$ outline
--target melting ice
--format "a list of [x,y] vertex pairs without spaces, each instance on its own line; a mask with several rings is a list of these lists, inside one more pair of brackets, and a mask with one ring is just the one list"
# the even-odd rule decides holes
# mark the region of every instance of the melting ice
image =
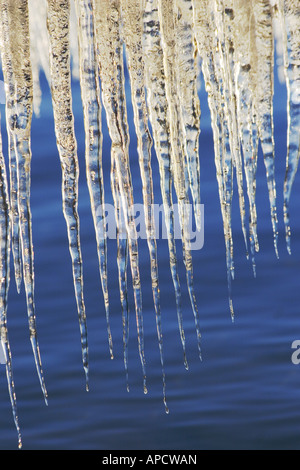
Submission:
[[[256,203],[256,179],[258,148],[262,148],[268,191],[275,252],[278,256],[278,223],[276,199],[274,129],[273,122],[275,21],[277,25],[276,41],[280,40],[287,91],[287,111],[288,117],[286,171],[284,186],[284,219],[286,230],[287,249],[291,251],[290,197],[299,162],[300,149],[300,6],[298,0],[95,0],[2,0],[0,7],[0,49],[6,96],[6,124],[8,139],[8,155],[0,154],[0,235],[1,239],[0,288],[0,318],[1,340],[6,360],[7,379],[13,414],[21,445],[7,326],[7,298],[10,281],[10,256],[12,252],[15,283],[18,291],[24,282],[30,337],[40,383],[46,402],[47,397],[37,336],[34,296],[34,261],[30,204],[31,168],[31,113],[38,115],[42,97],[39,81],[40,70],[44,72],[51,89],[58,157],[62,167],[62,209],[65,216],[80,331],[83,367],[88,390],[88,340],[84,293],[78,205],[78,184],[79,168],[72,102],[71,73],[80,80],[85,132],[85,168],[98,253],[100,283],[103,295],[110,355],[114,355],[109,315],[107,235],[105,231],[105,185],[111,185],[116,216],[120,302],[123,321],[124,361],[127,385],[129,391],[128,361],[129,319],[127,296],[129,287],[127,273],[130,268],[134,296],[138,345],[143,377],[143,390],[147,393],[142,297],[137,233],[131,209],[135,203],[130,170],[129,133],[125,88],[124,59],[129,73],[149,254],[153,304],[161,363],[164,407],[168,413],[164,360],[155,220],[151,209],[155,199],[151,159],[153,149],[158,162],[161,194],[165,212],[170,264],[184,364],[188,368],[174,226],[174,199],[179,208],[183,259],[199,354],[201,359],[201,342],[200,321],[194,287],[194,273],[188,226],[190,201],[197,227],[201,228],[200,160],[206,156],[201,155],[201,107],[197,86],[199,79],[203,80],[207,92],[214,143],[214,156],[224,234],[230,313],[235,319],[231,287],[234,277],[234,250],[231,221],[235,179],[246,254],[256,275],[255,253],[259,250]],[[111,144],[111,175],[104,174],[102,164],[102,114],[106,117]],[[246,217],[248,203],[249,222]]]

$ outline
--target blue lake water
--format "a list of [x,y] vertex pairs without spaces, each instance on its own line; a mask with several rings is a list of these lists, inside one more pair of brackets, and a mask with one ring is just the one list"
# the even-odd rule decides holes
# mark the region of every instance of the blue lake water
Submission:
[[[32,130],[32,207],[37,323],[39,340],[50,406],[44,406],[30,346],[24,290],[18,296],[12,274],[9,301],[9,329],[19,416],[24,449],[103,449],[107,450],[142,449],[150,450],[167,449],[300,449],[300,367],[291,363],[292,342],[300,338],[300,224],[299,219],[300,177],[296,179],[291,201],[292,241],[293,255],[288,256],[285,245],[282,211],[282,193],[285,169],[286,147],[286,88],[276,82],[275,93],[275,113],[276,163],[279,227],[279,261],[275,257],[263,159],[260,153],[257,186],[258,230],[261,251],[257,256],[257,279],[253,278],[251,264],[246,259],[240,224],[236,187],[233,209],[236,279],[233,284],[233,296],[236,316],[235,323],[231,322],[228,306],[224,240],[214,162],[211,125],[205,95],[201,90],[202,121],[200,141],[202,202],[205,207],[205,243],[201,250],[193,252],[196,292],[201,322],[203,362],[199,362],[194,321],[185,284],[185,274],[179,243],[178,249],[189,372],[184,369],[166,240],[159,240],[158,249],[164,354],[169,415],[164,412],[160,361],[150,280],[149,259],[146,241],[140,242],[140,263],[142,280],[148,395],[144,395],[141,369],[138,352],[132,289],[129,289],[130,312],[129,374],[130,394],[127,390],[123,362],[122,323],[118,286],[115,240],[108,242],[110,306],[115,359],[110,361],[103,301],[100,283],[95,239],[85,175],[84,154],[84,136],[79,85],[74,82],[74,107],[80,164],[79,206],[90,361],[90,393],[85,392],[85,380],[81,362],[80,337],[65,223],[61,208],[61,170],[56,147],[50,93],[43,80],[43,100],[40,119],[34,118]],[[8,396],[4,366],[0,366],[0,449],[17,449],[17,439]],[[141,186],[130,102],[128,108],[131,130],[130,155],[136,202],[141,202]],[[104,122],[104,168],[107,202],[111,201],[109,172],[110,168],[110,143]],[[153,168],[156,202],[161,202],[157,161],[153,155]],[[1,106],[2,130],[5,153],[7,144],[4,123],[4,106]]]

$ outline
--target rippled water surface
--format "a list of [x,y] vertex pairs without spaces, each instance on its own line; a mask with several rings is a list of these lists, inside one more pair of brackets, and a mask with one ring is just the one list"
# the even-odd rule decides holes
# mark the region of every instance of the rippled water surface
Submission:
[[[249,449],[300,449],[300,366],[293,365],[291,358],[293,341],[300,338],[300,223],[299,219],[300,189],[299,174],[293,190],[291,210],[293,254],[289,257],[285,247],[282,211],[282,194],[286,148],[286,95],[284,87],[276,84],[275,105],[276,164],[280,237],[279,245],[280,259],[276,259],[273,246],[265,173],[261,153],[259,160],[258,189],[258,231],[261,250],[257,257],[257,279],[253,278],[250,263],[246,260],[240,225],[237,201],[235,196],[233,221],[236,273],[233,290],[236,319],[232,325],[228,309],[225,252],[213,153],[211,127],[205,98],[202,92],[202,130],[200,138],[202,202],[205,206],[205,241],[203,249],[193,253],[196,291],[201,321],[203,362],[198,359],[194,321],[185,285],[185,276],[181,255],[180,267],[189,371],[184,370],[166,240],[158,241],[162,320],[169,415],[164,412],[160,363],[149,271],[149,260],[146,242],[140,242],[140,262],[142,276],[148,395],[143,394],[142,374],[138,353],[132,290],[129,298],[131,309],[129,356],[129,372],[130,394],[127,390],[123,362],[122,323],[118,287],[115,240],[109,240],[109,286],[115,359],[110,361],[94,233],[84,172],[84,139],[79,86],[74,84],[74,105],[81,171],[79,206],[84,267],[85,296],[89,335],[90,367],[90,393],[85,392],[85,380],[82,368],[79,331],[65,224],[61,208],[61,171],[55,141],[50,97],[46,84],[40,119],[34,119],[32,134],[32,209],[35,256],[37,325],[46,382],[49,395],[49,406],[45,408],[30,347],[24,291],[18,297],[13,278],[9,299],[9,327],[19,414],[24,449]],[[14,449],[18,446],[11,412],[4,367],[0,365],[0,449]],[[136,202],[142,202],[135,134],[131,134],[131,160]],[[104,169],[106,181],[107,202],[111,202],[109,174],[110,160],[110,145],[105,127]],[[160,199],[157,161],[153,156],[154,182],[158,203]],[[3,127],[4,145],[6,150],[6,137]],[[2,105],[1,112],[3,122],[4,109]]]

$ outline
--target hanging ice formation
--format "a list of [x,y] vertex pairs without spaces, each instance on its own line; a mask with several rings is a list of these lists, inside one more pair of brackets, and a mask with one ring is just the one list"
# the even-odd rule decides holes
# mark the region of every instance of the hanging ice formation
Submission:
[[[0,317],[1,339],[6,358],[7,379],[14,417],[21,445],[7,326],[7,298],[10,281],[10,256],[12,252],[16,288],[19,292],[23,280],[25,288],[30,335],[37,370],[45,400],[47,396],[38,344],[34,300],[34,264],[30,204],[31,122],[33,109],[37,116],[42,97],[39,82],[40,69],[44,72],[51,88],[57,146],[62,169],[62,202],[67,228],[80,330],[83,365],[88,389],[88,348],[87,325],[83,289],[83,263],[81,254],[79,214],[77,210],[79,169],[71,93],[71,73],[80,80],[84,116],[86,177],[89,191],[98,252],[100,278],[104,301],[110,354],[113,359],[113,345],[109,317],[108,263],[104,184],[110,182],[114,201],[117,230],[119,285],[123,324],[124,360],[128,388],[128,354],[129,328],[127,268],[130,268],[134,295],[139,354],[143,373],[143,387],[146,394],[146,356],[144,351],[142,298],[137,234],[133,212],[134,200],[130,169],[129,132],[126,106],[124,60],[128,66],[141,177],[154,307],[162,370],[164,403],[167,413],[159,281],[155,219],[153,213],[154,196],[151,158],[153,146],[158,163],[161,194],[164,208],[172,279],[185,367],[187,363],[174,228],[174,194],[178,204],[183,256],[200,357],[200,322],[194,287],[192,253],[188,230],[190,199],[197,228],[201,230],[200,179],[201,146],[199,142],[201,113],[197,85],[199,78],[203,78],[208,98],[214,142],[214,154],[225,242],[230,313],[234,319],[231,285],[234,275],[233,239],[231,226],[234,179],[237,185],[241,223],[246,249],[256,275],[255,254],[259,249],[256,203],[256,177],[258,149],[261,145],[265,166],[275,250],[277,256],[278,225],[276,204],[275,155],[273,128],[274,19],[280,27],[288,101],[287,108],[288,117],[286,173],[284,185],[284,217],[287,247],[290,253],[290,234],[289,203],[300,155],[300,7],[299,0],[63,0],[2,0],[0,8],[0,51],[6,98],[6,121],[9,154],[6,162],[0,150],[0,222],[1,254]],[[111,173],[105,176],[102,166],[102,112],[106,116],[111,142]],[[246,201],[249,205],[249,224],[246,217]]]

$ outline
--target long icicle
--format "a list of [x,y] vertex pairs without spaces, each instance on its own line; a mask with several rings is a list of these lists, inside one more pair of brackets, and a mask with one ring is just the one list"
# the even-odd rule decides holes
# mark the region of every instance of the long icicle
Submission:
[[211,15],[212,9],[209,0],[193,0],[193,11],[195,34],[198,47],[198,52],[202,61],[202,71],[206,89],[208,96],[208,103],[211,115],[211,122],[213,133],[216,171],[223,224],[226,253],[227,277],[229,301],[229,305],[232,319],[234,319],[234,311],[232,297],[232,280],[234,271],[233,254],[233,248],[231,224],[231,187],[230,178],[228,186],[230,190],[226,191],[225,184],[232,172],[228,170],[228,165],[224,166],[223,162],[224,158],[224,139],[226,127],[226,123],[223,115],[220,85],[218,81],[218,76],[216,58],[213,52],[214,34],[214,30],[213,19]]
[[19,222],[20,226],[20,234],[23,268],[23,274],[26,296],[30,335],[30,339],[34,355],[37,371],[45,401],[47,405],[47,393],[45,385],[36,328],[34,293],[34,268],[32,234],[32,226],[30,206],[31,162],[31,125],[33,101],[33,85],[30,55],[29,16],[27,0],[18,0],[14,2],[6,1],[1,2],[1,49],[4,79],[6,83],[7,121],[8,131],[13,139],[14,149],[16,160]]
[[[226,84],[224,74],[222,70],[224,66],[222,58],[222,47],[220,47],[218,35],[214,34],[211,39],[213,46],[211,49],[212,68],[216,86],[214,90],[218,116],[219,125],[221,130],[219,143],[220,149],[220,162],[222,173],[223,199],[225,219],[225,223],[224,227],[226,244],[227,248],[228,280],[229,290],[231,290],[231,281],[234,277],[233,237],[232,236],[232,214],[233,182],[234,160],[232,150],[231,136],[230,127],[231,127],[230,120],[229,110],[226,104]],[[215,31],[217,27],[217,15],[215,10],[216,6],[215,0],[208,0],[208,12],[211,31]]]
[[254,104],[257,115],[257,121],[258,135],[261,143],[266,171],[268,189],[271,213],[271,218],[273,230],[274,246],[276,255],[278,258],[278,226],[276,201],[275,162],[274,135],[273,122],[273,95],[274,91],[273,78],[273,63],[274,43],[272,24],[272,13],[269,0],[251,0],[252,8],[255,24],[255,47],[257,51],[254,76],[255,90],[254,96],[255,100]]
[[111,174],[111,187],[113,196],[115,213],[117,244],[117,261],[119,277],[119,287],[122,315],[123,337],[123,351],[124,365],[126,377],[126,383],[127,391],[129,392],[128,354],[129,330],[129,307],[128,302],[127,279],[128,253],[128,240],[124,215],[122,208],[121,198],[115,163],[113,163]]
[[159,164],[161,193],[163,202],[167,234],[171,274],[174,287],[180,336],[183,350],[183,359],[185,368],[188,369],[188,365],[186,354],[185,335],[183,325],[181,301],[181,290],[178,270],[175,239],[174,232],[174,211],[172,197],[171,151],[169,118],[167,113],[168,107],[164,77],[164,72],[163,53],[161,43],[157,0],[146,0],[144,16],[144,57],[146,69],[146,85],[149,113],[157,159]]
[[11,215],[8,191],[7,177],[5,163],[2,151],[2,137],[0,131],[0,254],[1,252],[0,261],[0,335],[2,347],[5,355],[6,365],[6,373],[9,393],[14,420],[18,436],[18,447],[22,448],[22,441],[17,410],[17,403],[13,376],[12,363],[12,358],[8,334],[7,318],[8,295],[10,280],[10,252],[11,230]]
[[156,234],[154,214],[154,200],[151,161],[151,154],[152,140],[148,126],[148,118],[145,91],[145,71],[142,44],[142,6],[140,0],[121,0],[122,13],[124,28],[124,37],[126,49],[131,87],[131,91],[134,114],[135,127],[137,136],[140,169],[142,182],[145,221],[148,247],[150,258],[152,289],[156,318],[157,331],[163,380],[163,398],[167,414],[169,412],[166,401],[166,389],[163,354],[163,345],[161,319],[159,282],[157,257]]
[[144,393],[147,393],[146,380],[146,364],[144,350],[144,339],[142,305],[142,295],[140,278],[137,236],[133,211],[134,205],[132,185],[129,161],[129,137],[125,97],[122,46],[120,35],[120,0],[111,1],[105,0],[101,4],[94,0],[95,19],[98,57],[102,90],[102,97],[106,113],[108,126],[112,143],[112,164],[115,163],[127,231],[131,271],[133,283],[139,351],[143,374]]
[[100,272],[106,315],[110,355],[113,359],[113,347],[109,316],[109,303],[108,286],[107,263],[107,246],[105,222],[104,182],[102,164],[102,141],[101,116],[101,108],[99,84],[98,72],[95,49],[94,24],[92,0],[76,0],[76,8],[78,20],[80,73],[81,90],[84,112],[85,134],[85,146],[86,172],[96,237]]
[[184,139],[184,147],[187,158],[187,162],[189,181],[189,186],[191,191],[194,207],[195,218],[197,229],[201,231],[201,214],[200,175],[199,143],[200,127],[200,119],[201,113],[197,85],[197,69],[195,40],[193,28],[193,19],[192,0],[176,0],[175,21],[175,31],[177,40],[176,57],[179,82],[179,95],[181,111],[181,116]]
[[158,9],[162,40],[162,47],[164,59],[166,93],[168,105],[170,125],[171,147],[171,158],[175,189],[177,197],[179,217],[182,235],[183,255],[186,272],[187,285],[194,317],[196,329],[199,356],[201,359],[201,337],[199,321],[199,316],[194,289],[193,276],[193,267],[189,235],[189,205],[188,190],[186,182],[186,170],[184,149],[181,141],[182,131],[180,102],[178,96],[178,75],[176,72],[176,61],[172,60],[177,55],[176,51],[175,32],[175,14],[173,1],[169,0],[158,0]]
[[12,235],[11,239],[14,264],[14,270],[17,292],[20,293],[22,281],[22,255],[21,251],[20,228],[19,219],[18,196],[17,162],[15,149],[13,136],[12,131],[8,128],[8,137],[9,159],[10,187],[10,197],[12,225]]
[[280,11],[283,37],[284,55],[284,67],[286,80],[287,94],[287,107],[288,119],[287,142],[286,172],[284,186],[284,218],[286,233],[286,240],[288,252],[291,253],[291,234],[289,208],[289,204],[292,188],[298,168],[300,155],[300,30],[299,26],[300,16],[300,7],[299,2],[292,0],[280,0]]
[[236,176],[238,189],[241,221],[246,250],[246,254],[248,259],[248,248],[246,224],[246,218],[244,194],[243,183],[243,170],[239,137],[237,119],[237,112],[235,86],[234,65],[234,35],[233,31],[234,27],[234,19],[236,11],[233,0],[216,0],[214,15],[218,32],[218,47],[220,63],[219,69],[222,83],[223,97],[223,101],[228,124],[230,152],[232,156],[232,161],[236,171]]
[[77,144],[74,129],[74,119],[72,109],[69,45],[69,34],[70,0],[63,0],[59,2],[52,0],[48,0],[48,11],[47,20],[50,44],[50,57],[51,87],[57,144],[62,170],[62,196],[63,210],[67,226],[70,253],[72,260],[73,277],[81,337],[83,367],[86,379],[86,387],[88,391],[88,345],[86,316],[83,291],[83,272],[80,239],[79,217],[77,208],[78,204],[78,184],[79,170],[77,152]]
[[257,232],[257,218],[255,198],[255,190],[256,168],[254,164],[255,158],[254,150],[252,142],[253,138],[253,126],[252,122],[251,111],[253,104],[253,96],[251,84],[251,7],[250,3],[244,0],[238,0],[235,11],[234,24],[234,45],[235,63],[234,67],[235,79],[235,90],[237,101],[237,112],[238,128],[243,152],[244,166],[247,184],[247,189],[249,204],[250,221],[249,225],[250,237],[250,246],[254,276],[256,272],[255,252],[259,252],[259,246]]

